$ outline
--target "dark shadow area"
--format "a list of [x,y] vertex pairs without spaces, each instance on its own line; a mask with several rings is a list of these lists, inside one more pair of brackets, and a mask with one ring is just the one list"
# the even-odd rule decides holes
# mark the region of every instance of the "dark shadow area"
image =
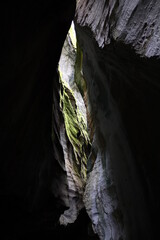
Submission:
[[97,240],[99,239],[93,232],[91,228],[91,223],[89,218],[84,208],[80,213],[76,222],[67,226],[60,226],[58,221],[60,213],[64,213],[62,212],[66,209],[56,201],[52,196],[48,196],[48,199],[43,208],[30,212],[25,210],[25,204],[19,204],[22,200],[12,197],[1,199],[1,206],[3,206],[1,209],[0,222],[1,220],[1,227],[0,240],[25,240],[44,239],[49,240],[54,239],[58,240],[63,239],[93,240]]
[[[109,119],[112,111],[111,106],[112,103],[120,118],[127,143],[131,150],[133,165],[136,169],[137,178],[139,179],[139,184],[141,184],[146,206],[146,212],[148,216],[150,224],[151,234],[154,238],[159,228],[159,221],[156,220],[160,213],[160,180],[159,176],[160,166],[160,153],[159,149],[160,135],[160,113],[159,109],[160,103],[160,59],[155,57],[150,58],[142,57],[136,53],[132,46],[112,40],[110,44],[101,49],[94,38],[92,33],[89,28],[76,25],[77,38],[84,53],[83,67],[84,75],[88,81],[90,98],[95,99],[91,90],[90,89],[94,83],[97,88],[98,95],[97,100],[98,102],[96,106],[99,105],[106,115],[106,119]],[[118,165],[118,169],[114,173],[118,185],[121,179],[123,179],[124,173],[119,174],[121,166],[119,164],[119,155],[115,160],[114,171]],[[135,201],[140,206],[137,200],[138,197],[135,193],[135,198],[132,198],[133,206],[125,209],[128,213],[133,207],[134,211],[137,211],[136,204],[134,207]],[[139,239],[144,239],[143,232],[139,233],[142,229],[136,229],[136,231],[139,235]],[[125,180],[119,195],[125,188]],[[138,188],[137,183],[133,181],[133,187]],[[118,144],[118,140],[115,139],[112,144]],[[127,189],[123,191],[127,199]],[[97,111],[96,107],[93,111],[93,113]],[[92,76],[92,72],[94,72],[93,79]],[[129,155],[127,159],[131,159]],[[117,117],[117,124],[119,120]]]

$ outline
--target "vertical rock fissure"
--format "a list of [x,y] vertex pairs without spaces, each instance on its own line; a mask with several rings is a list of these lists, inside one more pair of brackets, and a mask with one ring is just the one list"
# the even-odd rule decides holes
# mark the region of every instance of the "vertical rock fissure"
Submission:
[[84,207],[83,198],[84,193],[87,179],[87,161],[90,150],[91,145],[87,127],[87,121],[86,106],[84,100],[84,95],[86,90],[85,81],[82,82],[82,74],[81,70],[82,62],[82,54],[77,46],[75,33],[73,24],[72,24],[63,47],[61,57],[59,63],[59,68],[60,100],[60,109],[63,115],[64,123],[61,127],[60,132],[60,141],[63,149],[65,170],[66,171],[68,188],[68,209],[60,217],[60,224],[67,225],[68,223],[72,223],[76,220],[80,210]]

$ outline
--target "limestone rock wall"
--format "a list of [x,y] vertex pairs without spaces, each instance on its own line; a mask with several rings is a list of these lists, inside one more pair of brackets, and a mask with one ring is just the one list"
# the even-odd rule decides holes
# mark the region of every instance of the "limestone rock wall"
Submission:
[[77,19],[78,23],[82,26],[89,26],[91,29],[100,47],[104,47],[105,45],[110,43],[112,39],[117,40],[123,41],[127,44],[131,44],[137,52],[148,57],[160,55],[160,30],[159,26],[160,16],[160,8],[159,1],[149,0],[144,1],[138,0],[130,1],[132,0],[103,0],[97,1],[91,0],[87,1],[87,0],[82,1],[80,0],[77,5]]
[[154,238],[158,228],[156,216],[159,212],[159,172],[160,168],[159,161],[159,147],[160,128],[159,124],[160,118],[159,114],[160,92],[159,78],[160,72],[159,67],[160,61],[155,57],[159,57],[159,10],[160,5],[158,1],[87,1],[78,1],[75,21],[78,40],[83,52],[83,72],[87,85],[88,94],[93,118],[95,123],[95,128],[94,145],[97,152],[96,160],[93,168],[88,175],[88,177],[84,200],[87,211],[92,221],[94,230],[98,233],[99,237],[106,240],[113,239],[115,240],[122,239],[130,240],[135,239],[146,239],[150,240]]
[[63,123],[58,131],[59,131],[59,140],[63,150],[64,156],[64,167],[66,172],[67,184],[67,191],[66,196],[60,194],[60,198],[68,198],[66,206],[69,208],[60,217],[60,224],[66,225],[69,223],[73,223],[77,218],[81,209],[84,207],[83,198],[84,191],[86,182],[87,172],[87,161],[90,144],[89,137],[87,132],[87,128],[86,109],[83,99],[76,83],[76,77],[75,68],[77,56],[76,42],[73,41],[77,39],[72,35],[75,33],[73,23],[66,38],[62,51],[61,57],[59,63],[59,79],[60,89],[59,93],[60,97],[59,102],[59,106],[57,106],[57,110],[59,107],[62,114],[58,113],[63,116]]

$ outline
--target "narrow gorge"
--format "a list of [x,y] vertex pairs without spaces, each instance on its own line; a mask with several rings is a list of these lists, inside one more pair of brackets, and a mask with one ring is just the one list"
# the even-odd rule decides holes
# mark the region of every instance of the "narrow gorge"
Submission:
[[158,0],[77,0],[55,1],[47,0],[33,1],[29,0],[18,3],[18,1],[1,3],[1,66],[0,77],[1,81],[0,94],[1,99],[0,136],[0,186],[1,228],[0,239],[5,240],[59,239],[99,240],[150,240],[157,239],[159,225],[160,203],[160,181],[159,177],[160,165],[159,141],[160,135],[160,116],[159,112],[160,98],[160,4]]

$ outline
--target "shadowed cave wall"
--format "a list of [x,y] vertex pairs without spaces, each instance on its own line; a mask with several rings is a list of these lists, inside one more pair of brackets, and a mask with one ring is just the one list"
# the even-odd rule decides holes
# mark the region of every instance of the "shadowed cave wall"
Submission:
[[94,230],[98,233],[100,239],[154,239],[156,235],[159,223],[156,217],[159,215],[159,204],[160,200],[159,187],[159,171],[160,167],[159,162],[159,142],[160,130],[159,123],[160,119],[159,108],[160,98],[159,77],[160,73],[159,68],[160,64],[159,55],[159,18],[160,20],[159,9],[160,6],[158,1],[131,1],[127,0],[121,1],[91,1],[79,1],[77,5],[75,24],[78,40],[83,53],[83,74],[87,84],[90,105],[93,118],[95,122],[95,139],[93,146],[97,148],[97,157],[92,171],[88,174],[88,178],[84,197],[85,207],[92,221]]
[[[56,1],[45,1],[24,1],[20,3],[17,1],[10,3],[6,1],[0,4],[0,13],[1,19],[0,23],[1,35],[1,64],[0,79],[1,83],[0,92],[1,111],[0,124],[0,185],[1,233],[1,239],[29,239],[45,237],[58,238],[63,237],[60,232],[53,234],[54,225],[58,222],[59,215],[65,210],[54,197],[51,189],[52,183],[57,176],[65,174],[56,160],[56,154],[51,137],[52,133],[52,128],[53,90],[55,96],[56,88],[58,92],[56,76],[58,63],[62,47],[75,12],[75,1],[64,1],[63,3]],[[55,144],[62,158],[63,154],[62,148],[57,143],[55,138]]]
[[[83,0],[77,1],[75,21],[78,44],[83,56],[83,65],[81,71],[87,87],[87,103],[95,128],[92,138],[92,145],[88,160],[87,179],[85,189],[73,191],[69,188],[65,164],[65,155],[61,132],[64,127],[64,117],[59,105],[60,99],[60,84],[57,69],[62,47],[75,12],[75,1],[70,0],[62,2],[61,1],[25,1],[19,4],[15,1],[9,5],[7,1],[1,5],[1,27],[2,37],[1,49],[0,94],[1,100],[0,135],[0,202],[2,229],[1,235],[2,239],[33,239],[37,238],[56,239],[61,239],[67,236],[71,239],[100,239],[111,240],[154,239],[158,230],[159,198],[159,154],[160,119],[159,108],[160,99],[159,80],[160,71],[159,48],[159,12],[160,4],[156,1],[128,1]],[[77,220],[67,227],[59,226],[59,218],[68,207],[75,206],[76,210],[83,203],[84,209],[80,212]],[[73,156],[74,149],[65,132],[64,138]],[[96,234],[88,233],[91,223]]]

